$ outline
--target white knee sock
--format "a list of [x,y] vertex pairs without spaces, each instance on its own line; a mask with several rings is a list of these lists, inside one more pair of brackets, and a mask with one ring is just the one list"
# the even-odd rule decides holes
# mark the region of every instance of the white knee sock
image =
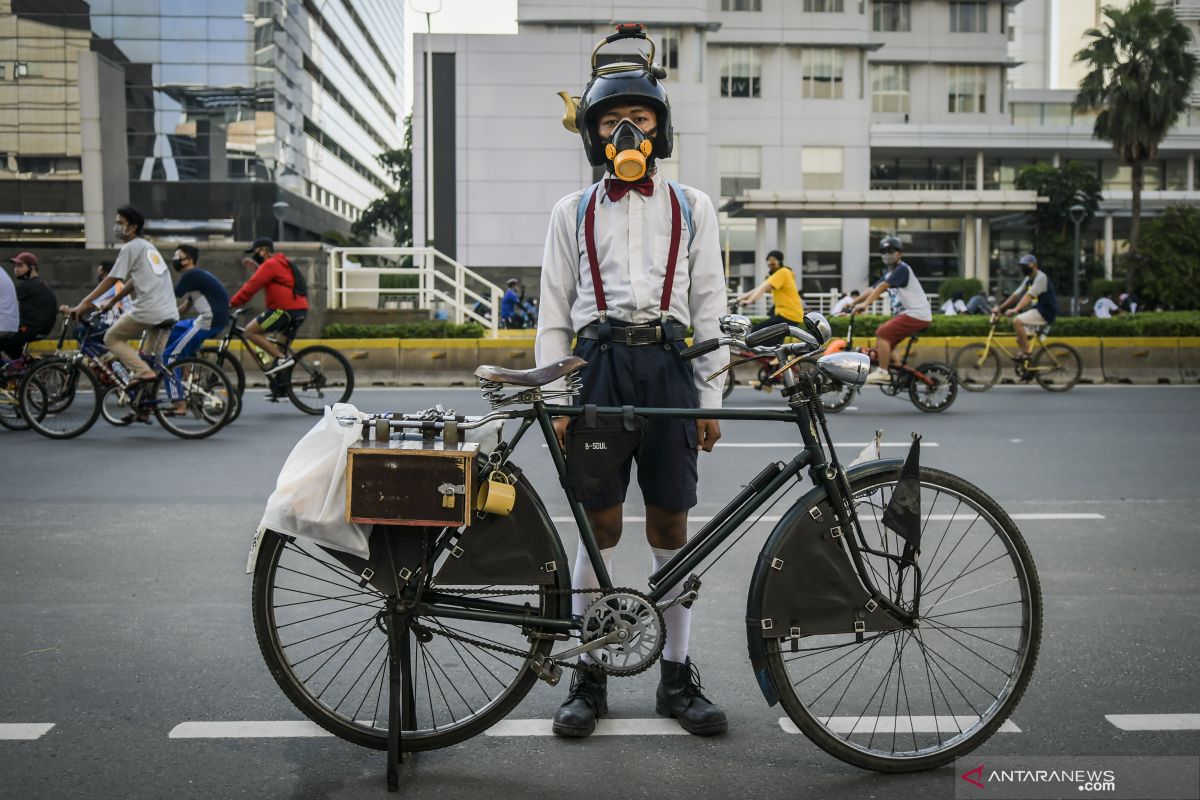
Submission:
[[[572,589],[599,589],[599,581],[584,545],[581,541],[578,546],[576,559],[572,574]],[[581,616],[589,605],[600,596],[594,593],[572,595],[572,613],[577,616]],[[612,562],[615,547],[600,550],[600,554],[611,579],[612,575]],[[593,661],[590,653],[585,653],[580,656],[581,660]]]
[[[672,607],[662,613],[666,627],[665,642],[662,658],[667,661],[682,663],[687,659],[690,634],[691,609],[680,604]],[[656,572],[676,554],[679,550],[652,548],[653,570]],[[663,602],[672,600],[681,593],[682,583],[674,588],[663,598]]]

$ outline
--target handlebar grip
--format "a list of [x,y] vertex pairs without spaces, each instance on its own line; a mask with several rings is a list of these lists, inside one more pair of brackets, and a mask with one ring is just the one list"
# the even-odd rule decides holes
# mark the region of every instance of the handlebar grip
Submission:
[[745,339],[747,346],[754,347],[768,340],[782,336],[786,336],[789,332],[790,327],[788,323],[777,323],[749,334]]
[[715,338],[693,344],[693,345],[681,351],[681,356],[686,359],[692,359],[712,352],[718,349],[721,345],[720,340]]

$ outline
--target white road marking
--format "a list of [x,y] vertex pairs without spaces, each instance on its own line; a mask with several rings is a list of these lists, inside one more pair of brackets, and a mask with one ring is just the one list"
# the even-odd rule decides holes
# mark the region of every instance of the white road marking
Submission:
[[[1014,513],[1009,516],[1015,521],[1059,521],[1082,520],[1102,520],[1107,518],[1103,515],[1096,513]],[[956,520],[967,521],[975,519],[977,515],[960,513],[956,515],[946,514],[932,514],[925,517],[926,521],[951,521],[953,515]],[[700,523],[706,523],[712,520],[713,516],[693,515],[689,517],[689,522]],[[758,522],[763,523],[775,523],[782,519],[782,515],[765,515]],[[573,516],[552,516],[551,521],[555,523],[569,523],[574,522]],[[645,516],[632,515],[623,517],[623,522],[643,522],[647,520]]]
[[54,727],[55,723],[0,723],[0,740],[37,740]]
[[[617,719],[608,718],[598,720],[593,736],[642,735],[688,735],[675,720],[663,718],[635,719]],[[507,737],[514,736],[553,736],[551,719],[510,719],[501,721],[486,731],[487,736]]]
[[1019,438],[1013,438],[1015,439],[1010,439],[1010,443],[1021,443],[1023,440]]
[[1200,714],[1194,713],[1180,713],[1178,714],[1144,714],[1106,715],[1106,719],[1116,727],[1122,730],[1133,731],[1185,731],[1200,730]]
[[175,726],[167,736],[172,739],[219,738],[288,738],[333,736],[311,721],[228,721],[212,722],[188,721]]
[[[875,732],[881,734],[896,732],[902,734],[913,733],[957,733],[978,721],[978,717],[971,715],[961,715],[953,717],[946,715],[930,716],[932,715],[907,717],[885,716],[864,716],[860,718],[855,716],[834,717],[828,727],[835,733],[842,734]],[[781,717],[778,724],[785,733],[794,734],[800,733],[799,729],[789,717]],[[1012,733],[1020,733],[1021,729],[1010,720],[1006,720],[999,728],[997,732]]]
[[[798,450],[802,448],[802,443],[787,441],[778,442],[718,442],[714,447],[721,448],[789,448]],[[835,442],[834,447],[839,448],[861,448],[874,443],[864,442]],[[908,448],[911,442],[883,442],[880,446],[884,448]],[[922,439],[922,447],[939,447],[937,442],[927,442]],[[541,447],[548,447],[547,443],[542,443]]]

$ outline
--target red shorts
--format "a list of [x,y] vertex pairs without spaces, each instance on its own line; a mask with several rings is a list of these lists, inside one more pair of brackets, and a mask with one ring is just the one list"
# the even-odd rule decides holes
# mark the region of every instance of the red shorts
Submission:
[[894,348],[906,337],[916,334],[929,327],[931,323],[927,321],[919,320],[909,314],[898,314],[876,329],[876,338],[888,341]]

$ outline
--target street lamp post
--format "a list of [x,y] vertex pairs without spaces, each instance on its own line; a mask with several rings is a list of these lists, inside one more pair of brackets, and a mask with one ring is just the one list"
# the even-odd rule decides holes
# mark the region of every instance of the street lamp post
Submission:
[[283,238],[283,219],[289,207],[288,203],[282,201],[274,202],[272,207],[274,215],[277,221],[275,242],[278,244]]
[[1079,316],[1079,287],[1080,265],[1080,227],[1087,215],[1087,210],[1084,206],[1077,204],[1070,207],[1069,211],[1070,217],[1074,224],[1073,274],[1071,310],[1072,316]]

